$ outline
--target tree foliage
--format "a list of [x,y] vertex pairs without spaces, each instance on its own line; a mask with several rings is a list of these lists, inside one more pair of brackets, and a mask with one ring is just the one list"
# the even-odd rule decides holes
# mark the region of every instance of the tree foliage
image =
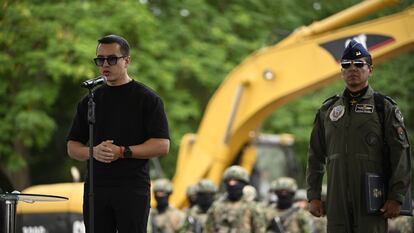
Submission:
[[[358,2],[354,0],[343,0],[334,2],[306,0],[260,0],[177,0],[165,1],[161,0],[117,1],[113,0],[77,1],[6,1],[0,2],[0,97],[2,101],[0,108],[0,168],[10,176],[14,174],[26,174],[13,182],[20,187],[28,186],[31,181],[35,183],[55,182],[69,179],[69,169],[71,165],[84,166],[67,158],[65,138],[78,100],[87,93],[79,88],[80,81],[95,77],[98,72],[92,61],[98,38],[108,34],[118,34],[124,36],[132,46],[132,63],[128,72],[133,78],[148,85],[160,94],[164,100],[172,134],[172,152],[161,161],[168,175],[173,175],[179,142],[184,133],[196,131],[208,100],[226,75],[249,54],[260,48],[277,42],[297,27],[308,24],[326,17]],[[265,131],[275,133],[290,132],[297,137],[296,151],[301,161],[305,161],[307,143],[315,111],[325,98],[341,90],[342,86],[339,82],[322,91],[297,100],[279,109],[266,123]],[[414,68],[411,61],[413,53],[397,58],[377,68],[373,82],[379,90],[396,98],[408,120],[412,118],[414,109],[410,106],[413,96],[412,72]],[[374,16],[391,13],[413,3],[409,1]],[[409,130],[413,129],[414,123],[408,122]]]

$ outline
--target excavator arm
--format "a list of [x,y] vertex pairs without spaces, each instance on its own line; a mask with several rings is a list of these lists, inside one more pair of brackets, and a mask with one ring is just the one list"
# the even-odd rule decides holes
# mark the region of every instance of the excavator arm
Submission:
[[391,0],[369,0],[307,27],[302,27],[274,46],[261,49],[246,59],[227,76],[209,102],[198,130],[196,134],[189,134],[184,136],[180,145],[176,172],[173,179],[174,192],[169,200],[178,207],[185,205],[185,191],[187,186],[196,182],[202,178],[208,178],[219,184],[224,170],[233,163],[242,146],[251,140],[257,127],[273,112],[281,106],[297,97],[328,84],[338,79],[340,72],[339,60],[342,52],[348,40],[354,38],[365,45],[371,53],[376,64],[400,53],[406,52],[414,46],[414,32],[411,28],[414,23],[414,11],[412,7],[399,13],[358,24],[341,28],[353,20],[395,2]]

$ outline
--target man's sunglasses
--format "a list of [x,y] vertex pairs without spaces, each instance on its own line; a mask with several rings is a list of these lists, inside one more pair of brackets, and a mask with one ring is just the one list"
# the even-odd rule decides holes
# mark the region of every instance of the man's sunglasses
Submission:
[[126,57],[127,56],[122,56],[118,57],[114,56],[110,56],[108,57],[98,57],[93,59],[96,65],[96,66],[100,66],[100,67],[104,65],[105,60],[106,60],[108,64],[112,66],[112,65],[116,65],[118,60],[118,59]]
[[350,68],[351,64],[352,64],[358,68],[362,68],[365,64],[369,64],[368,63],[362,60],[343,60],[345,61],[341,61],[341,66],[343,69],[347,69]]

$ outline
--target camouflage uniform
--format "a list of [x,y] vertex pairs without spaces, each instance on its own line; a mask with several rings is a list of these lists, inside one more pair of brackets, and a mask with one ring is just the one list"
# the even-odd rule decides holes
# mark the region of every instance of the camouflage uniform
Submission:
[[395,227],[398,233],[413,233],[414,231],[414,217],[412,216],[400,216],[395,219]]
[[[284,233],[312,233],[312,219],[308,212],[298,206],[293,205],[289,208],[285,209],[277,209],[276,205],[272,205],[267,208],[265,213],[267,224],[271,225],[272,221],[277,217],[279,218],[283,226]],[[295,180],[291,178],[287,177],[282,177],[270,183],[270,191],[275,192],[279,190],[286,190],[295,193],[297,190],[297,185]],[[267,232],[278,232],[269,228]]]
[[261,202],[257,200],[257,191],[255,187],[251,185],[246,185],[243,189],[243,199],[251,203],[255,208],[259,214],[263,216],[264,219],[265,217],[266,210],[267,206],[267,203],[265,202]]
[[320,217],[313,217],[312,215],[313,219],[313,227],[312,233],[326,233],[327,231],[327,220],[326,216]]
[[[184,224],[185,216],[183,212],[173,207],[169,206],[163,213],[159,213],[157,209],[153,208],[151,208],[150,213],[150,217],[149,221],[148,226],[149,227],[148,232],[157,233],[155,232],[162,233],[170,233],[179,232],[179,231],[183,225]],[[157,231],[152,230],[155,227],[157,227]]]
[[254,233],[265,232],[265,223],[262,215],[258,212],[256,208],[252,203],[242,199],[236,202],[232,202],[228,200],[224,200],[215,202],[211,208],[208,213],[206,224],[205,232],[210,233]]
[[[207,217],[207,212],[203,211],[199,206],[200,205],[196,205],[187,211],[184,225],[182,229],[181,228],[180,233],[196,233],[203,232],[206,223]],[[217,191],[217,187],[216,186],[212,181],[205,179],[204,179],[199,182],[198,182],[196,186],[196,190],[197,194],[202,193],[209,193],[214,195]]]
[[[242,198],[236,201],[232,201],[228,198],[223,199],[215,202],[208,212],[206,224],[205,232],[210,233],[254,233],[265,232],[265,224],[263,216],[258,212],[256,208],[252,203],[247,201]],[[233,166],[225,170],[223,178],[224,182],[233,179],[248,183],[249,179],[247,172],[241,166]]]
[[[410,147],[401,112],[395,102],[388,97],[377,98],[378,94],[368,85],[358,98],[352,98],[351,94],[345,90],[342,95],[330,99],[319,109],[314,122],[314,127],[311,134],[308,156],[307,182],[308,186],[308,200],[321,200],[320,194],[323,176],[326,168],[328,185],[327,204],[328,232],[341,233],[350,232],[363,233],[367,232],[374,233],[383,233],[387,231],[387,221],[381,216],[368,215],[364,184],[364,178],[367,172],[379,174],[389,173],[387,177],[389,186],[387,198],[402,203],[409,187],[411,175]],[[362,45],[351,41],[344,52],[344,56],[356,56],[348,59],[355,60],[361,57],[365,58],[370,55]],[[380,99],[383,104],[379,105]]]
[[[149,220],[148,225],[148,232],[155,233],[174,233],[180,230],[184,223],[185,217],[184,213],[177,209],[168,205],[165,210],[163,210],[161,214],[158,209],[151,207]],[[170,181],[166,179],[159,179],[154,182],[153,189],[154,192],[163,192],[169,195],[172,193],[172,185]]]
[[185,218],[185,222],[181,230],[180,229],[180,233],[196,233],[203,232],[207,218],[207,213],[203,212],[197,205],[195,205],[188,211],[186,216]]

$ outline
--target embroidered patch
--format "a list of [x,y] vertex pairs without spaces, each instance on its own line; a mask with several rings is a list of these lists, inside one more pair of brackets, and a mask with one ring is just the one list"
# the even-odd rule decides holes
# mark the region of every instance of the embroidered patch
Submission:
[[406,141],[406,138],[405,131],[402,127],[398,127],[397,129],[397,133],[400,140],[404,142]]
[[356,99],[352,99],[350,102],[353,107],[358,101]]
[[367,134],[365,138],[367,144],[371,146],[377,145],[379,140],[378,139],[377,135],[375,133],[371,132]]
[[404,118],[401,112],[397,107],[395,110],[395,116],[398,121],[402,123],[404,119]]
[[374,111],[374,105],[368,104],[357,104],[355,107],[355,112],[360,113],[373,113]]
[[331,121],[336,121],[338,120],[344,115],[345,109],[343,105],[339,105],[335,107],[331,110],[330,117]]

